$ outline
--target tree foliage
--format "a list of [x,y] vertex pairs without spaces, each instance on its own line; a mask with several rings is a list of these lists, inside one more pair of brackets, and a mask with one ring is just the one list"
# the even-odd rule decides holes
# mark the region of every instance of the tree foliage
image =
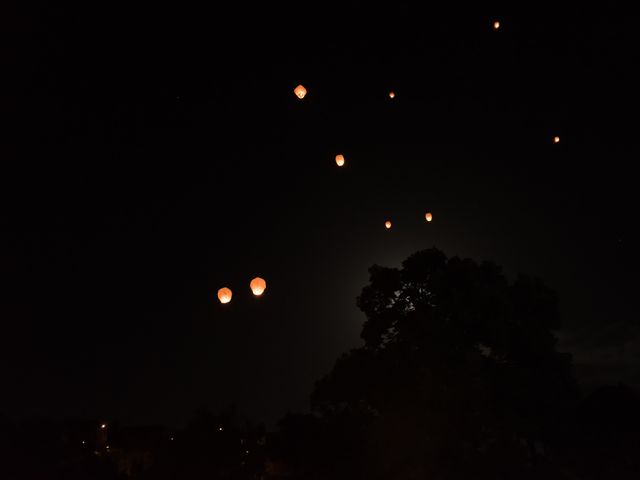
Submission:
[[558,352],[553,332],[559,325],[556,294],[539,281],[522,275],[510,282],[496,264],[446,256],[435,248],[415,253],[404,261],[401,269],[372,266],[369,281],[356,302],[366,316],[361,335],[365,344],[341,357],[329,375],[318,382],[311,399],[315,413],[326,419],[357,418],[361,423],[359,444],[367,466],[366,476],[375,478],[418,477],[455,478],[469,475],[496,478],[525,474],[541,467],[539,449],[553,432],[555,425],[575,399],[576,390],[569,356]]

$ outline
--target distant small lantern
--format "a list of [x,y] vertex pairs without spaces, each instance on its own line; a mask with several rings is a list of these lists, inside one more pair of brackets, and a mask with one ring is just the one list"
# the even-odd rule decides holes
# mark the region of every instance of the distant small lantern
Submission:
[[303,99],[305,96],[307,92],[307,91],[303,85],[299,85],[294,89],[294,93],[299,99]]
[[498,21],[494,21],[493,26],[494,29],[496,30],[500,28],[500,22]]
[[431,222],[433,218],[432,214],[430,212],[425,214],[425,218],[427,222]]
[[395,98],[395,94],[392,90],[390,93],[389,91],[389,97],[390,99],[394,99]]
[[386,229],[390,229],[392,225],[391,221],[387,220],[385,223],[385,227]]
[[560,138],[559,136],[555,136],[553,139],[553,143],[557,144],[558,143],[560,142]]
[[252,293],[256,296],[260,296],[266,289],[266,281],[259,277],[255,277],[250,283],[250,287],[252,291]]
[[336,163],[339,167],[341,167],[345,164],[345,160],[343,155],[341,154],[337,155],[336,155],[335,159]]
[[218,297],[219,301],[223,304],[226,304],[230,302],[232,298],[232,291],[228,288],[225,287],[218,290]]

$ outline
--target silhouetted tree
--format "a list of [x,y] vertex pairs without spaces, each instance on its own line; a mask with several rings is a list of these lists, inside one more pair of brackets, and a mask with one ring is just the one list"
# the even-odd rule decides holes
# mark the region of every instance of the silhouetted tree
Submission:
[[322,471],[323,476],[371,478],[521,478],[546,470],[546,458],[541,454],[557,422],[564,418],[567,409],[577,398],[569,355],[558,353],[553,330],[559,326],[556,295],[539,281],[523,276],[510,283],[496,264],[454,257],[449,259],[440,251],[434,248],[416,253],[403,262],[401,269],[372,266],[369,283],[356,301],[367,317],[361,333],[365,345],[341,357],[330,374],[318,382],[312,397],[313,410],[324,426],[321,437],[325,446],[311,445],[319,456],[310,468]]

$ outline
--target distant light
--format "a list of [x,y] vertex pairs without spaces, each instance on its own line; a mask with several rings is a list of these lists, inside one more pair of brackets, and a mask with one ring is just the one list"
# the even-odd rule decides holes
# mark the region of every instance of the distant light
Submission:
[[250,283],[250,287],[252,291],[252,293],[256,296],[260,296],[266,289],[266,281],[263,279],[259,277],[255,277]]
[[218,431],[219,429],[219,431],[223,431],[223,427],[221,427],[223,426],[219,427]]
[[493,26],[494,29],[496,30],[500,28],[500,22],[498,21],[494,21]]
[[249,454],[249,450],[245,450],[247,451],[244,453]]
[[108,444],[106,447],[107,450],[110,448]]
[[174,439],[174,437],[170,437],[170,441],[173,441]]
[[392,221],[387,220],[385,223],[385,227],[386,229],[390,229],[392,225],[391,222]]
[[224,287],[218,290],[218,297],[219,301],[223,304],[226,304],[230,302],[232,298],[232,291],[228,288]]
[[395,98],[395,94],[392,90],[389,94],[389,98],[392,99],[394,99]]
[[335,159],[336,163],[339,167],[341,167],[345,164],[345,160],[343,155],[341,154],[337,155],[336,155]]
[[303,85],[299,85],[294,89],[294,93],[299,99],[303,99],[305,96],[307,92],[307,91]]
[[85,443],[84,439],[81,443],[84,445]]
[[556,144],[560,142],[560,138],[559,136],[555,136],[553,139],[553,143],[557,143]]
[[106,424],[101,424],[100,428],[102,429],[106,429]]
[[433,218],[432,214],[430,212],[425,214],[425,218],[427,222],[431,222]]

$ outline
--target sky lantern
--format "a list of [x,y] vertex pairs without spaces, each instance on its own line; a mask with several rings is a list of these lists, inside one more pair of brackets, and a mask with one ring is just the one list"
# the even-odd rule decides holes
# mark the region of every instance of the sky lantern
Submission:
[[498,21],[494,21],[493,26],[494,29],[496,30],[500,28],[500,22]]
[[303,99],[305,96],[307,92],[306,88],[302,85],[298,85],[294,90],[294,94],[300,99]]
[[427,222],[431,222],[433,218],[433,215],[429,212],[425,214],[425,218]]
[[395,98],[395,94],[392,90],[390,93],[389,91],[389,97],[390,99],[394,99]]
[[392,225],[391,221],[387,220],[385,223],[385,227],[386,229],[390,229]]
[[560,142],[560,137],[558,136],[554,136],[553,140],[553,144],[554,143],[556,144]]
[[259,277],[255,277],[250,283],[250,287],[252,291],[252,293],[256,296],[260,296],[266,289],[266,281]]
[[225,287],[218,290],[218,297],[219,301],[223,304],[226,304],[230,302],[232,297],[232,291],[228,288]]
[[344,156],[341,154],[337,155],[336,155],[335,159],[336,163],[339,167],[343,166],[345,162]]

